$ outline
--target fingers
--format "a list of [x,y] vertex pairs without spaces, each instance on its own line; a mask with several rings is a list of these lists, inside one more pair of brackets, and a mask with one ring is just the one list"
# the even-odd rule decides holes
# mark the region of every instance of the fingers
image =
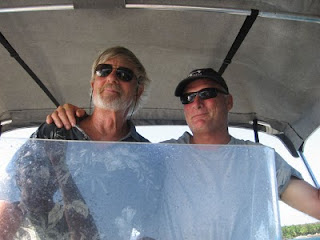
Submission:
[[71,124],[67,115],[64,106],[59,106],[51,115],[51,116],[53,120],[55,125],[60,128],[64,127],[68,130],[71,129]]
[[52,114],[48,115],[46,119],[46,123],[49,124],[53,123],[59,128],[65,127],[68,131],[72,127],[76,125],[76,117],[82,117],[86,115],[86,114],[85,110],[71,104],[64,104],[63,106],[59,106]]
[[51,115],[47,115],[46,120],[47,125],[48,124],[52,124],[53,123],[53,119],[52,119]]
[[54,123],[58,128],[62,128],[63,126],[63,124],[59,117],[58,112],[55,110],[54,112],[47,116],[46,121],[47,125],[48,124]]
[[68,131],[71,127],[71,123],[69,121],[64,108],[65,107],[59,106],[54,112],[47,116],[46,121],[47,124],[49,124],[53,123],[59,128],[65,127]]
[[76,112],[77,117],[81,118],[79,117],[84,117],[86,115],[86,111],[84,109],[78,108],[76,111]]

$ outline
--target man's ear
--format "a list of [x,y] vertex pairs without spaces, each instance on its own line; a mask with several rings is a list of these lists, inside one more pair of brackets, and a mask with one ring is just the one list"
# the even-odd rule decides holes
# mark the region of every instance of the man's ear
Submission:
[[137,85],[136,95],[137,99],[138,97],[139,99],[144,91],[144,86],[140,84]]
[[227,94],[227,103],[228,113],[233,107],[233,97],[230,93],[228,96]]
[[91,97],[93,97],[94,87],[94,81],[90,81],[91,89],[90,88],[91,93]]

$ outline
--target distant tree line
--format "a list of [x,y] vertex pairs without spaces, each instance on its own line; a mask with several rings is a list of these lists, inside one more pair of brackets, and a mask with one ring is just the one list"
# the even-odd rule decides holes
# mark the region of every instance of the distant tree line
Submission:
[[282,231],[283,239],[291,239],[295,237],[302,236],[318,234],[320,234],[320,221],[319,223],[309,224],[298,225],[286,226],[282,227]]

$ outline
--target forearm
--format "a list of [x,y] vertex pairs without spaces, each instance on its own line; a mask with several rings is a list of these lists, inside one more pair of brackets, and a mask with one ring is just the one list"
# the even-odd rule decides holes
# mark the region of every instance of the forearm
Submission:
[[291,179],[289,184],[287,188],[281,196],[281,200],[282,200],[286,203],[292,207],[309,215],[315,218],[320,220],[320,190],[312,186],[306,182],[302,180],[295,179]]

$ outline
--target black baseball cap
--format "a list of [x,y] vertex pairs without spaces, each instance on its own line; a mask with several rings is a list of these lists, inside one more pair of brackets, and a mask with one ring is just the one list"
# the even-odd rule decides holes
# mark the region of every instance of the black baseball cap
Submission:
[[175,92],[175,96],[179,97],[182,95],[185,88],[188,84],[198,79],[209,79],[214,81],[223,87],[226,92],[229,93],[228,87],[225,81],[220,74],[211,68],[204,68],[202,69],[198,69],[191,71],[187,78],[183,79],[178,85],[176,88]]

